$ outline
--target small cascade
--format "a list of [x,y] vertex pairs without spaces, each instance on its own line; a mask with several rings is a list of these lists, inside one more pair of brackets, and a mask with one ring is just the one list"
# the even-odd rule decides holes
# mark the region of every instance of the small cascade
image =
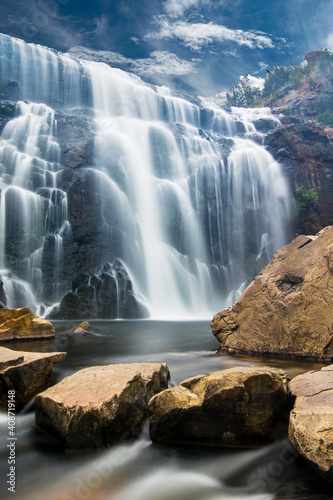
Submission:
[[[56,131],[56,123],[53,110],[44,104],[18,102],[16,109],[17,115],[4,128],[0,142],[0,157],[1,175],[0,179],[1,195],[1,225],[0,240],[2,247],[2,259],[1,266],[18,277],[15,282],[22,286],[20,279],[30,284],[35,293],[34,301],[29,299],[31,303],[44,299],[43,284],[43,261],[46,255],[46,246],[53,245],[55,251],[47,253],[50,258],[48,265],[53,267],[52,282],[52,296],[61,296],[65,291],[58,286],[62,283],[63,245],[63,238],[70,230],[67,219],[67,194],[57,187],[57,173],[61,171],[59,147],[55,139]],[[5,288],[14,304],[21,301],[14,298],[18,286],[9,285],[14,281],[6,279]],[[10,286],[12,291],[7,291]],[[22,293],[16,293],[22,297]]]
[[7,307],[12,308],[17,308],[22,307],[23,304],[29,307],[34,311],[36,307],[36,298],[31,287],[29,283],[13,275],[9,272],[5,270],[0,270],[1,277],[4,287],[6,295],[6,303]]
[[233,108],[231,112],[198,100],[191,102],[166,88],[148,85],[135,76],[102,63],[79,61],[45,48],[0,34],[0,81],[9,81],[17,92],[16,116],[5,125],[0,142],[0,232],[1,268],[31,285],[36,301],[48,305],[58,303],[52,317],[97,317],[106,318],[147,317],[166,319],[207,317],[233,302],[252,278],[290,238],[289,230],[294,214],[294,204],[280,167],[261,145],[266,128],[275,126],[279,123],[269,110],[247,110]]
[[67,107],[73,108],[80,106],[84,103],[89,105],[91,99],[89,82],[83,68],[71,57],[35,44],[27,44],[22,40],[1,34],[0,39],[0,81],[9,80],[18,83],[19,91],[19,99],[33,102],[44,103],[52,106],[56,109]]

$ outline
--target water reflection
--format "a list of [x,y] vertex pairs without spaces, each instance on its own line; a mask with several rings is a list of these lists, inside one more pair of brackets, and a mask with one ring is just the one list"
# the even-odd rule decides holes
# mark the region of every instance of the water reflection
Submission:
[[[284,431],[279,442],[261,449],[239,450],[192,446],[184,447],[150,444],[147,425],[143,429],[139,440],[98,452],[67,453],[55,441],[34,428],[34,417],[31,405],[17,417],[18,444],[17,449],[17,464],[18,478],[16,498],[32,500],[229,500],[236,499],[257,500],[283,499],[304,500],[332,498],[329,488],[308,468],[291,447]],[[8,342],[4,346],[19,350],[50,352],[63,349],[69,353],[64,361],[54,366],[51,384],[80,369],[96,365],[147,361],[152,362],[166,362],[171,372],[171,384],[176,384],[188,377],[212,371],[239,366],[262,364],[286,369],[290,377],[323,365],[306,361],[259,357],[219,355],[213,353],[219,347],[210,330],[209,322],[105,321],[91,321],[92,330],[104,337],[71,338],[66,333],[76,322],[56,322],[56,340]],[[6,450],[4,446],[0,453],[0,472],[1,490],[5,497],[9,496],[6,483],[7,465]],[[7,415],[0,414],[0,431],[4,442],[7,436]]]

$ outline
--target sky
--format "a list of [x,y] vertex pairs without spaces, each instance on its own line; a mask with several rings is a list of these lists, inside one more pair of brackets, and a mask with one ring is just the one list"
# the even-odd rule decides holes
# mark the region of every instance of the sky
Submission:
[[295,64],[299,64],[307,52],[327,48],[333,51],[333,0],[11,0],[1,0],[0,11],[0,32],[20,38],[30,43],[37,43],[65,52],[69,52],[76,57],[106,62],[112,66],[131,71],[150,83],[165,85],[182,92],[208,97],[231,89],[232,85],[237,83],[240,76],[248,73],[256,77],[265,77],[267,68],[272,70],[275,65],[289,65],[289,59]]

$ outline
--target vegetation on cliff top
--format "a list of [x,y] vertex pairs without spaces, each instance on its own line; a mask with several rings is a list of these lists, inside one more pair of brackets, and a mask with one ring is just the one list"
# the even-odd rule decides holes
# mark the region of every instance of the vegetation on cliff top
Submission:
[[[321,51],[308,52],[300,66],[296,66],[290,61],[290,67],[275,66],[273,71],[268,71],[264,83],[263,89],[253,86],[249,75],[245,75],[240,78],[238,85],[233,86],[232,94],[227,94],[227,104],[232,106],[253,107],[267,106],[272,107],[281,107],[286,114],[295,113],[300,116],[305,116],[309,114],[307,109],[311,103],[311,117],[324,126],[333,126],[333,55],[329,50],[325,49]],[[296,97],[300,98],[299,102],[294,101]]]

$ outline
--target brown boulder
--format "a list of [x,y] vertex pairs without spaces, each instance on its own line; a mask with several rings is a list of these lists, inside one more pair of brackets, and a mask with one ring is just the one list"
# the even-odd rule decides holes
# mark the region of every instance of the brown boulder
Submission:
[[68,333],[70,336],[85,337],[98,337],[102,336],[102,335],[95,333],[91,330],[91,326],[89,322],[85,321],[70,329]]
[[168,389],[153,397],[149,403],[150,421],[150,437],[155,442],[164,442],[187,443],[224,446],[257,446],[269,441],[273,438],[277,422],[285,413],[287,401],[287,375],[283,370],[267,367],[252,367],[233,368],[198,376],[185,380],[177,387]]
[[333,483],[333,364],[318,371],[312,371],[296,377],[290,382],[290,390],[292,395],[296,397],[294,408],[290,414],[289,433],[289,438],[292,444],[301,455],[328,481]]
[[46,353],[32,352],[14,351],[0,346],[0,410],[7,410],[8,390],[15,390],[15,409],[20,410],[23,406],[29,402],[40,392],[44,391],[47,387],[50,379],[53,363],[63,360],[67,356],[65,352]]
[[315,236],[299,236],[291,243],[275,254],[272,260],[252,282],[233,306],[223,310],[215,315],[211,324],[212,330],[219,342],[222,349],[232,349],[238,352],[263,353],[309,357],[320,359],[332,359],[333,355],[333,225],[322,230]]
[[23,339],[36,338],[51,338],[55,336],[55,329],[50,322],[39,317],[33,313],[27,306],[23,308],[15,309],[0,308],[0,341],[25,338]]
[[142,422],[147,413],[147,405],[150,398],[168,386],[169,371],[165,363],[132,363],[92,367],[81,370],[48,389],[36,398],[35,405],[36,426],[62,443],[68,448],[93,448],[107,446],[138,434]]

